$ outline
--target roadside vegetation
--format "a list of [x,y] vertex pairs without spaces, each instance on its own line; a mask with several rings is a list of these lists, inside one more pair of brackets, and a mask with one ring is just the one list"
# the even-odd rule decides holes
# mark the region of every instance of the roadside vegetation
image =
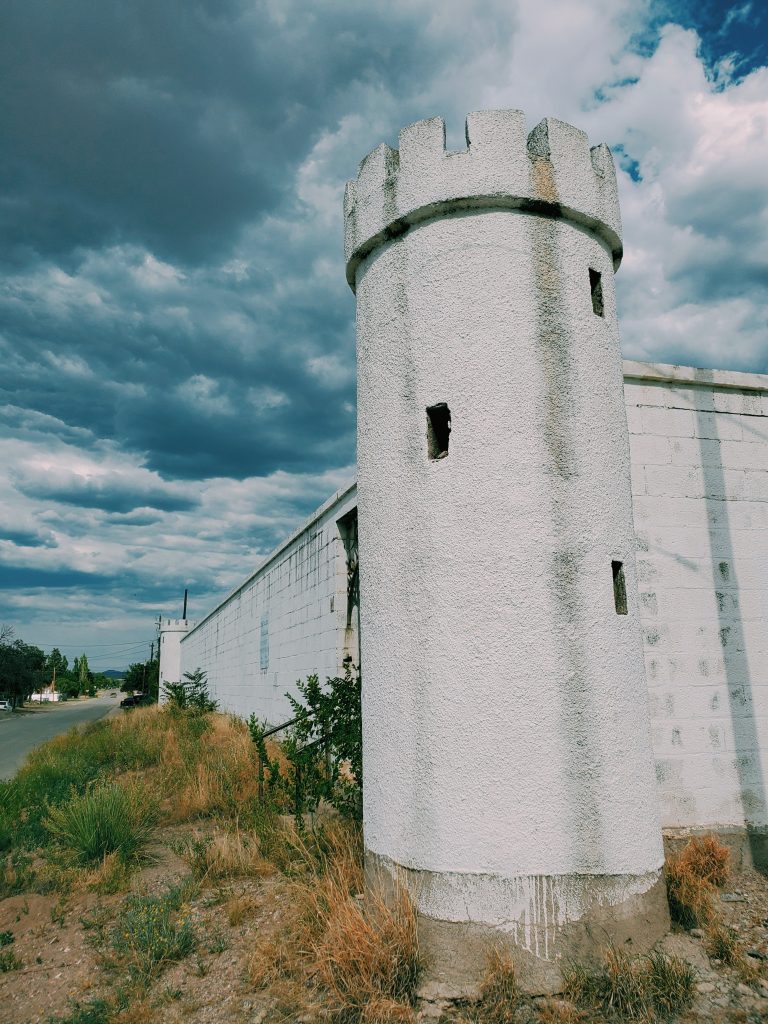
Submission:
[[[0,979],[22,978],[25,1001],[48,983],[51,1000],[36,1018],[51,1024],[145,1024],[193,1020],[373,1024],[417,1021],[417,992],[423,971],[414,910],[406,892],[391,883],[387,892],[364,884],[361,825],[360,677],[350,664],[344,676],[321,685],[312,677],[301,688],[292,729],[277,742],[256,719],[248,723],[218,712],[199,670],[169,689],[166,705],[137,708],[53,740],[35,751],[13,781],[0,784],[0,915]],[[444,1024],[540,1024],[672,1020],[690,1008],[696,993],[697,973],[684,960],[660,950],[638,957],[608,946],[596,963],[567,965],[562,996],[532,1000],[505,949],[491,949],[479,1001],[444,1009]],[[736,936],[719,916],[714,895],[728,876],[727,851],[710,839],[694,841],[670,862],[667,876],[671,905],[680,927],[706,927],[707,951],[750,983],[749,965]],[[59,961],[46,958],[51,947],[76,950],[72,964],[86,962],[77,986],[61,991]],[[36,911],[40,925],[22,935],[25,919]],[[12,1022],[24,1021],[25,1002]]]

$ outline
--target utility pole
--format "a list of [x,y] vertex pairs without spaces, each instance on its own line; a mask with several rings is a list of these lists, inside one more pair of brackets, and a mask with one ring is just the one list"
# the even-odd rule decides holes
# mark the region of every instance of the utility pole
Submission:
[[186,621],[187,615],[188,591],[185,587],[184,595],[183,608],[183,612],[182,619]]

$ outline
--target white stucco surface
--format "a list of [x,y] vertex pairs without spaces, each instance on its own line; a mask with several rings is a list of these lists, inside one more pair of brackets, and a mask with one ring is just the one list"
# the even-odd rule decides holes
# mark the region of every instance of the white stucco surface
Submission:
[[[768,788],[768,655],[764,647],[768,626],[768,376],[623,361],[624,388],[629,426],[640,606],[661,822],[666,830],[766,824],[765,793]],[[234,616],[229,595],[182,647],[184,664],[168,670],[161,661],[163,677],[174,680],[199,665],[206,665],[219,693],[228,692],[229,709],[246,717],[253,712],[275,724],[287,717],[285,704],[273,700],[313,671],[328,676],[341,670],[346,622],[327,601],[317,601],[281,635],[283,675],[278,680],[258,668],[259,605],[255,600]],[[321,520],[334,524],[357,504],[354,484],[322,506],[235,594],[258,586],[258,581],[307,542]],[[327,577],[338,580],[337,594],[344,594],[346,570],[344,550],[331,533]],[[523,882],[513,901],[554,908],[549,892]],[[299,574],[293,573],[281,599],[282,608],[308,602]],[[736,497],[727,497],[719,474],[710,469],[714,454],[720,458]],[[719,629],[736,630],[737,644],[725,651]],[[456,915],[447,890],[441,895],[443,913]],[[253,662],[250,675],[239,667],[244,650]],[[468,700],[483,699],[474,681]],[[723,546],[728,536],[733,550],[729,556]],[[728,581],[719,563],[727,563]],[[480,623],[479,642],[486,636]]]
[[196,624],[191,620],[165,617],[160,620],[159,660],[159,702],[164,704],[164,689],[167,684],[180,682],[186,668],[182,668],[181,641],[190,629]]
[[[360,533],[366,848],[384,861],[429,874],[429,899],[418,889],[416,906],[431,917],[485,922],[499,888],[530,890],[544,876],[553,881],[554,899],[542,903],[533,931],[546,931],[552,906],[580,913],[573,891],[603,878],[602,902],[623,904],[631,887],[654,887],[663,858],[653,770],[636,585],[628,445],[613,278],[616,255],[605,224],[619,225],[614,180],[604,161],[594,165],[585,135],[559,122],[543,122],[527,139],[516,111],[479,116],[478,150],[471,121],[467,154],[445,154],[441,121],[422,122],[403,131],[399,159],[362,163],[359,181],[348,189],[347,236],[357,298],[358,384],[358,505]],[[447,458],[429,459],[426,410],[443,401],[450,409],[452,428]],[[371,252],[361,231],[426,199],[437,204],[405,232],[377,231]],[[522,193],[537,203],[453,204],[446,196],[469,196],[482,187],[484,197]],[[616,614],[611,562],[623,563],[629,614]],[[602,315],[594,312],[589,270],[602,274]],[[507,900],[502,910],[509,924],[516,903]],[[493,147],[481,129],[493,123]],[[523,918],[535,912],[522,898]]]
[[768,752],[768,376],[629,363],[625,365],[625,389],[630,429],[640,600],[662,822],[669,828],[701,828],[750,825],[765,829]]
[[296,682],[316,672],[321,678],[338,675],[346,653],[358,662],[357,617],[356,608],[347,629],[347,566],[339,520],[355,508],[355,488],[354,484],[330,498],[303,526],[287,539],[253,574],[185,637],[182,647],[184,672],[200,667],[207,673],[210,695],[219,702],[221,709],[246,717],[253,713],[273,725],[294,717],[285,692],[296,693]]

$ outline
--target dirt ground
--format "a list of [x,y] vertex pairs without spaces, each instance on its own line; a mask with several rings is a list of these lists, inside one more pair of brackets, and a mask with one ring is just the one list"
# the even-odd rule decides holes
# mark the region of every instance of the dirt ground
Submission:
[[[191,902],[191,919],[199,939],[197,950],[180,963],[171,965],[121,1017],[129,1024],[267,1024],[300,1020],[295,1014],[287,1017],[276,994],[254,990],[247,977],[247,958],[257,935],[278,927],[285,887],[278,874],[261,878],[230,879],[204,886]],[[74,1004],[108,996],[120,980],[107,955],[110,930],[126,895],[122,894],[20,895],[0,901],[0,932],[11,932],[14,940],[2,950],[13,950],[23,966],[0,974],[0,1024],[32,1024],[70,1015]],[[768,880],[750,869],[733,876],[721,897],[723,916],[737,930],[761,977],[752,987],[745,985],[735,970],[708,958],[704,950],[702,933],[672,932],[665,941],[665,949],[688,960],[698,972],[698,993],[694,1007],[681,1019],[685,1024],[714,1021],[752,1024],[768,1021]],[[189,875],[188,866],[163,843],[154,847],[155,861],[132,877],[131,892],[156,896]],[[521,1008],[520,1024],[532,1020],[530,1007]],[[243,919],[229,923],[234,900]]]

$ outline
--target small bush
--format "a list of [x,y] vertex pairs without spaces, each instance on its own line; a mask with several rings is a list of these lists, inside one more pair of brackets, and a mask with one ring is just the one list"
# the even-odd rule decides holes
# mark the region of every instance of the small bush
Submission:
[[75,796],[67,805],[50,807],[48,817],[44,822],[46,829],[64,846],[74,851],[83,863],[93,863],[115,853],[124,864],[139,859],[152,836],[156,819],[156,809],[145,793],[128,791],[120,785],[107,783],[96,786],[81,796]]
[[0,933],[0,948],[6,947],[14,942],[14,936],[12,931],[4,931]]
[[730,851],[712,835],[690,839],[680,853],[669,858],[665,867],[665,874],[670,912],[673,921],[686,928],[706,926],[718,916],[715,901],[716,888],[724,884],[730,873]]
[[711,835],[700,837],[692,837],[680,853],[679,860],[686,870],[695,876],[717,887],[722,887],[726,882],[730,874],[731,858],[730,850]]
[[160,897],[130,897],[125,903],[111,935],[111,945],[115,952],[125,960],[129,970],[136,978],[146,983],[157,977],[168,964],[183,959],[196,949],[197,938],[185,905],[186,894],[183,888],[172,890]]
[[21,968],[23,963],[13,950],[8,948],[0,950],[0,973],[10,972]]
[[710,958],[718,959],[729,965],[734,965],[740,956],[740,949],[737,931],[732,928],[719,921],[710,925],[707,929],[704,943],[707,954]]

